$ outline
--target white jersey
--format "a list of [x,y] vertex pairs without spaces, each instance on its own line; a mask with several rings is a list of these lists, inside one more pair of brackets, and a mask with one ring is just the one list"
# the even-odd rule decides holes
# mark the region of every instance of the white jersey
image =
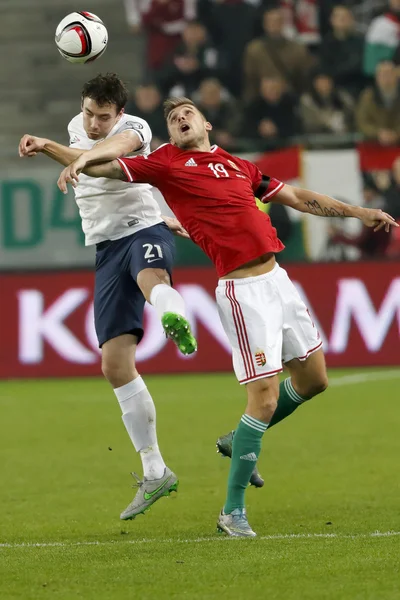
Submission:
[[[75,197],[82,221],[82,226],[85,236],[85,245],[91,245],[107,240],[114,240],[122,238],[143,229],[154,225],[162,221],[160,208],[152,193],[152,186],[145,184],[133,184],[106,178],[94,178],[81,174],[75,192]],[[133,130],[141,140],[142,146],[134,155],[146,155],[150,153],[151,130],[146,121],[137,117],[124,114],[109,133],[106,139],[127,130]],[[70,147],[76,149],[89,150],[100,140],[92,140],[88,138],[83,126],[83,114],[81,113],[72,119],[68,126],[68,131],[70,138]]]

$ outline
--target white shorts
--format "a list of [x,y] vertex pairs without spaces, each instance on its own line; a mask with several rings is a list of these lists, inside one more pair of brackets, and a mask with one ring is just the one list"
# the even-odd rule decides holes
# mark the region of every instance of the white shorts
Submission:
[[322,342],[308,311],[297,290],[285,271],[277,264],[271,272],[260,276],[240,279],[220,280],[216,291],[217,304],[223,326],[232,347],[234,371],[241,385],[257,379],[274,375],[283,370],[282,363],[295,358],[303,361],[313,352],[321,348]]

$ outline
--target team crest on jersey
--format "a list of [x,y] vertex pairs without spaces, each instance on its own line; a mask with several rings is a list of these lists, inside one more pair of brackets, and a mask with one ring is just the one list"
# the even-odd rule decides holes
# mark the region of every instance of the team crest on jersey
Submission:
[[265,366],[266,362],[266,357],[264,351],[260,349],[257,349],[255,353],[255,359],[257,366],[261,367]]
[[229,160],[227,162],[235,169],[239,171],[240,170],[239,168],[233,161]]
[[143,129],[143,125],[141,123],[132,121],[128,121],[124,124],[127,126],[133,129],[137,130],[141,130]]

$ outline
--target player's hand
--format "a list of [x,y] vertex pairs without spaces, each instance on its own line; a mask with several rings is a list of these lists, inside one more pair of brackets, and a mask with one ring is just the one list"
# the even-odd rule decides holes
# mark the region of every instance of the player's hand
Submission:
[[86,166],[86,161],[84,155],[82,155],[69,165],[62,171],[58,180],[57,184],[60,190],[65,194],[68,192],[67,185],[69,183],[75,188],[77,184],[79,179],[79,175]]
[[29,134],[25,134],[21,139],[19,144],[18,151],[20,157],[32,157],[37,155],[37,153],[43,150],[45,145],[48,140],[44,138],[33,136]]
[[373,227],[375,232],[380,230],[384,227],[386,232],[390,232],[390,227],[399,227],[394,218],[380,209],[372,209],[364,208],[361,214],[360,218],[364,225],[368,227]]
[[179,221],[175,218],[166,216],[162,216],[162,218],[170,230],[177,236],[185,238],[190,239],[190,237],[188,233],[183,227]]

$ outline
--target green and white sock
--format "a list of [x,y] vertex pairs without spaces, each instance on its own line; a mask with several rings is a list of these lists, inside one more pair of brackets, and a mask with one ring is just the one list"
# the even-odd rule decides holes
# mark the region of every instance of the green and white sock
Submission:
[[261,443],[262,437],[268,427],[267,424],[244,413],[237,428],[233,439],[232,450],[232,457],[228,481],[228,486],[227,497],[224,509],[225,514],[230,514],[235,508],[244,508],[244,499],[245,491],[249,483],[250,477],[259,456],[261,449]]
[[270,428],[293,413],[300,405],[309,399],[300,396],[293,387],[290,377],[280,383],[277,407],[273,415],[269,424],[269,428]]

